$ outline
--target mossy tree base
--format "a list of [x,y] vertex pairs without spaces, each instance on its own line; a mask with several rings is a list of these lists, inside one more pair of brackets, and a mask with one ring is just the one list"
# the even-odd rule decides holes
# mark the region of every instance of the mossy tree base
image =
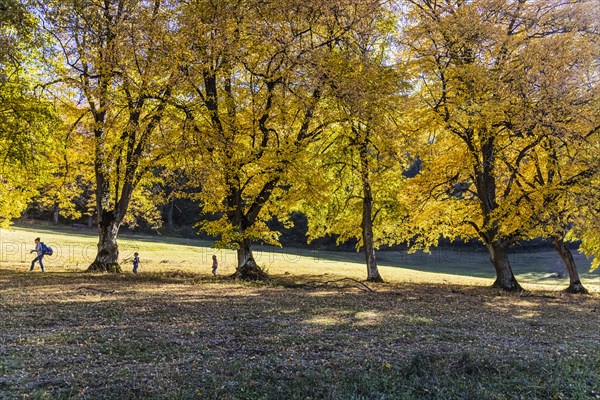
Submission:
[[90,265],[86,271],[87,272],[91,272],[110,273],[119,274],[123,272],[121,267],[120,264],[116,263],[109,263],[95,262]]

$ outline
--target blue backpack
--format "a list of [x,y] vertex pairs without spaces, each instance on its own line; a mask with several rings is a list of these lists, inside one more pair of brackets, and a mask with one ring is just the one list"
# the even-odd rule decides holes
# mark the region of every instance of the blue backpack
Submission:
[[51,247],[47,246],[42,242],[41,245],[42,249],[42,253],[49,256],[53,255],[53,251]]

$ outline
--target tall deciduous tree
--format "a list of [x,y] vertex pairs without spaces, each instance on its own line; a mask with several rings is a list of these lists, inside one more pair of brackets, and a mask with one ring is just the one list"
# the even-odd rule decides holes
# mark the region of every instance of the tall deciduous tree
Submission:
[[339,120],[310,150],[312,156],[308,157],[297,179],[303,182],[304,190],[298,191],[303,209],[309,217],[309,238],[314,239],[328,234],[338,235],[338,243],[351,239],[357,239],[357,249],[363,248],[367,269],[367,281],[383,282],[378,269],[375,251],[380,245],[395,242],[404,212],[396,200],[396,193],[401,190],[403,168],[406,161],[401,149],[405,143],[398,125],[398,120],[403,88],[402,77],[390,60],[392,44],[391,34],[395,31],[394,18],[382,8],[380,14],[374,14],[358,23],[349,35],[341,41],[337,75],[334,81],[332,95],[336,102],[340,115]]
[[45,0],[40,2],[46,29],[54,36],[61,59],[55,71],[67,94],[87,108],[90,118],[85,121],[94,138],[94,163],[99,239],[97,256],[88,270],[119,272],[117,235],[128,211],[133,194],[152,164],[154,136],[160,131],[170,97],[178,78],[179,70],[171,61],[173,49],[177,49],[176,28],[172,23],[175,6],[169,2],[150,2],[134,0],[75,0],[61,1]]
[[196,140],[202,162],[196,173],[204,178],[202,196],[204,212],[222,215],[218,220],[203,223],[202,229],[221,238],[219,245],[234,247],[238,253],[237,277],[259,279],[266,275],[256,263],[251,248],[253,240],[277,244],[277,233],[269,230],[265,222],[274,217],[284,217],[289,211],[281,205],[291,183],[286,177],[297,156],[305,151],[308,144],[321,134],[328,122],[326,97],[329,84],[332,54],[338,40],[349,32],[352,26],[379,6],[377,1],[319,1],[310,3],[294,0],[275,3],[249,0],[216,2],[200,1],[189,4],[181,25],[186,27],[186,47],[190,50],[185,60],[188,83],[194,98],[180,104],[188,123],[200,138]]
[[[574,293],[585,293],[571,252],[565,243],[567,236],[573,237],[572,230],[578,225],[594,219],[597,200],[592,194],[595,190],[593,183],[599,173],[597,144],[600,137],[600,117],[597,111],[600,104],[600,89],[596,72],[600,49],[592,42],[599,23],[593,18],[592,2],[581,2],[576,4],[555,6],[562,12],[554,17],[554,21],[547,31],[541,31],[539,40],[532,41],[521,61],[509,74],[509,87],[513,88],[512,105],[507,112],[511,117],[510,129],[537,138],[539,143],[524,157],[521,152],[507,153],[503,161],[510,172],[510,179],[516,181],[517,189],[513,193],[512,206],[504,211],[513,222],[522,226],[521,231],[526,238],[541,237],[549,239],[564,262],[570,278],[568,291]],[[562,29],[557,35],[552,29],[560,18]],[[544,19],[540,18],[539,24],[544,25]]]
[[[414,23],[406,31],[412,42],[410,47],[421,79],[419,85],[429,132],[427,152],[423,152],[424,170],[414,181],[420,189],[421,214],[416,225],[422,229],[421,243],[435,242],[440,234],[453,238],[478,238],[486,245],[496,272],[495,286],[510,290],[519,289],[508,258],[508,249],[516,240],[527,235],[528,224],[519,224],[509,211],[515,208],[514,196],[520,191],[518,177],[524,171],[529,160],[540,147],[548,132],[540,129],[541,119],[520,121],[518,116],[531,105],[518,101],[519,91],[536,91],[535,83],[521,78],[518,73],[533,60],[532,55],[552,49],[556,38],[571,28],[569,18],[563,18],[577,5],[558,2],[481,0],[469,2],[441,2],[426,0],[411,1]],[[536,65],[532,67],[553,75],[556,65]]]

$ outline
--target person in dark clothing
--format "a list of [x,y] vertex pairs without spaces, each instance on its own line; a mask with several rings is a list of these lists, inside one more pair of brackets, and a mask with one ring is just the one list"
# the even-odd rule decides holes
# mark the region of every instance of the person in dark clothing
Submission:
[[34,251],[37,255],[37,256],[33,261],[32,259],[30,271],[33,271],[35,263],[39,262],[42,272],[45,272],[43,262],[43,257],[44,255],[42,245],[40,238],[36,238],[35,241],[35,249],[31,250],[30,253],[34,253]]
[[140,260],[139,259],[139,255],[136,251],[134,254],[133,263],[133,272],[136,276],[138,273],[138,269]]

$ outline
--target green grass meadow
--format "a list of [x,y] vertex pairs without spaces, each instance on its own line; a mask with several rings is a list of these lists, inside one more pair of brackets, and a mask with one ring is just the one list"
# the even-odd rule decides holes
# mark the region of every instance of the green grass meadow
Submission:
[[[419,283],[473,285],[491,285],[495,276],[487,254],[476,248],[439,248],[427,253],[408,254],[404,251],[381,251],[377,254],[381,272],[386,281],[397,283]],[[213,253],[219,260],[219,274],[225,276],[234,273],[236,262],[235,250],[214,249],[211,242],[162,236],[122,235],[119,240],[120,258],[124,271],[129,272],[132,268],[131,262],[134,252],[140,252],[141,266],[140,270],[146,273],[186,273],[204,275],[210,274]],[[67,228],[61,230],[18,227],[8,230],[0,229],[1,265],[18,270],[28,270],[32,257],[28,251],[34,247],[33,241],[38,236],[56,252],[53,256],[44,258],[48,272],[80,272],[85,270],[94,259],[96,253],[97,237],[95,230]],[[255,256],[259,264],[273,275],[336,275],[358,279],[364,279],[366,272],[363,253],[256,246]],[[560,290],[568,285],[568,277],[561,260],[554,250],[517,250],[509,255],[517,278],[527,289]],[[600,292],[600,269],[590,273],[590,260],[575,251],[575,257],[583,283],[589,290]],[[563,274],[559,279],[556,273]]]
[[[263,248],[256,256],[273,278],[266,282],[244,282],[228,279],[235,266],[235,252],[211,249],[209,242],[149,236],[123,236],[120,241],[123,275],[83,273],[95,255],[96,237],[93,231],[68,229],[44,230],[20,227],[0,232],[0,399],[600,399],[600,280],[598,274],[585,273],[583,281],[591,295],[572,295],[561,292],[568,281],[549,277],[557,263],[552,252],[517,253],[512,264],[526,292],[512,294],[491,288],[493,268],[485,263],[484,253],[440,250],[430,255],[384,252],[380,254],[384,284],[363,283],[365,271],[360,254]],[[46,260],[47,273],[28,272],[34,238],[39,236],[57,252]],[[130,258],[135,250],[141,254],[140,276],[132,275]],[[210,273],[212,253],[220,259],[219,276],[215,279]]]

